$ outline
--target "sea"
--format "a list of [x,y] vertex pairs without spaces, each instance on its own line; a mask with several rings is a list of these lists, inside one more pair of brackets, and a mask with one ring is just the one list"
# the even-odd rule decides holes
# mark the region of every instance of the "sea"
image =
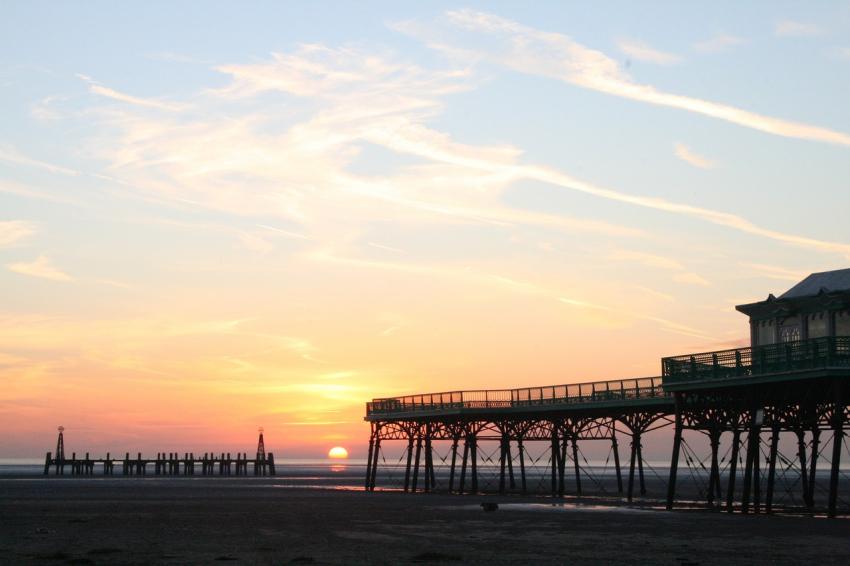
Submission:
[[[365,490],[366,460],[291,459],[276,461],[276,476],[256,477],[249,466],[249,476],[203,476],[196,465],[195,476],[156,476],[151,465],[144,476],[123,476],[120,461],[115,463],[114,476],[104,476],[102,466],[96,465],[92,476],[72,476],[67,467],[61,481],[96,481],[109,480],[113,482],[158,481],[191,481],[195,480],[248,483],[254,482],[265,487],[300,489],[346,490]],[[0,459],[0,481],[53,481],[56,473],[55,468],[50,469],[48,476],[44,476],[44,461],[37,459],[7,459]],[[616,471],[610,463],[586,462],[581,467],[582,480],[592,491],[613,492],[617,489]],[[376,480],[376,491],[395,491],[403,489],[405,480],[405,466],[403,461],[380,463]],[[526,468],[527,485],[529,492],[547,493],[551,488],[551,466],[547,463],[541,462],[536,465],[529,463]],[[500,471],[498,462],[481,462],[477,468],[479,488],[484,491],[498,491]],[[436,490],[443,490],[449,485],[449,467],[445,463],[435,466],[433,481]],[[645,462],[646,481],[663,480],[665,462]],[[520,487],[519,470],[514,466],[514,490]],[[417,477],[419,489],[424,488],[424,465]],[[459,461],[453,482],[457,487],[461,474],[461,467]],[[573,469],[567,469],[567,478],[573,478]],[[622,481],[626,480],[627,468],[622,469]],[[466,482],[470,482],[471,470],[468,470]],[[505,479],[509,483],[509,469]]]
[[[258,478],[263,480],[264,484],[282,487],[330,489],[363,489],[365,484],[366,460],[349,459],[342,462],[320,459],[294,459],[276,462],[276,475],[272,477]],[[25,480],[52,479],[55,475],[55,468],[50,468],[49,477],[44,476],[44,459],[22,459],[6,458],[0,460],[0,480]],[[152,466],[148,466],[147,474],[143,476],[122,477],[121,463],[116,461],[114,475],[106,478],[134,481],[173,479],[179,481],[198,479],[229,481],[233,479],[248,480],[254,479],[254,475],[244,476],[202,476],[197,465],[193,476],[157,476],[153,474]],[[81,481],[90,481],[104,478],[101,466],[96,465],[92,476],[71,476],[67,467],[63,480],[70,479]],[[253,471],[249,466],[249,475]]]

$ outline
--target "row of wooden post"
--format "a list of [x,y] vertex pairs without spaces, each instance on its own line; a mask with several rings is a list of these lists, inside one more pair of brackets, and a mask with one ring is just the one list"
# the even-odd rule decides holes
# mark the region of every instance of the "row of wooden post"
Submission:
[[244,476],[249,475],[249,464],[253,464],[253,475],[257,476],[276,475],[273,452],[265,455],[258,454],[256,459],[249,460],[246,453],[237,453],[235,459],[228,453],[223,453],[218,457],[211,453],[206,453],[201,457],[196,459],[193,453],[184,453],[182,458],[176,453],[157,453],[156,459],[143,459],[140,452],[134,460],[127,451],[123,460],[113,460],[108,452],[105,459],[91,459],[87,452],[84,459],[77,460],[76,453],[72,453],[72,459],[53,458],[51,452],[47,452],[44,467],[44,475],[49,475],[50,467],[55,467],[55,475],[64,475],[66,465],[70,468],[71,475],[93,475],[95,464],[102,464],[103,475],[114,475],[114,464],[120,461],[122,465],[122,476],[146,475],[148,463],[154,465],[154,475],[185,476],[195,475],[196,464],[198,464],[202,475],[214,475],[217,467],[219,475],[227,476],[231,475]]

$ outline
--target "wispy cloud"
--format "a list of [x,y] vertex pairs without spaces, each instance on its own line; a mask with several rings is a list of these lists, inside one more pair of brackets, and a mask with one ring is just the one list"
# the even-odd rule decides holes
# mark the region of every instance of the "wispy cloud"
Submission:
[[796,282],[800,281],[809,273],[804,270],[798,270],[788,269],[783,267],[759,263],[739,262],[740,266],[746,269],[754,272],[759,276],[771,279]]
[[369,246],[374,248],[379,249],[386,251],[390,251],[396,253],[404,253],[404,250],[394,247],[374,242],[368,242]]
[[17,220],[11,221],[0,221],[0,247],[4,247],[12,245],[36,232],[36,226],[32,222]]
[[704,157],[696,153],[683,143],[678,142],[674,144],[674,153],[677,157],[695,167],[703,169],[709,169],[715,167],[715,162]]
[[[603,304],[582,298],[568,297],[547,286],[503,275],[490,273],[469,267],[464,268],[385,261],[373,261],[335,255],[327,249],[312,255],[314,260],[367,268],[427,275],[456,279],[463,279],[479,283],[493,285],[518,294],[544,297],[584,311],[602,313],[606,315],[591,317],[587,324],[601,325],[606,327],[623,325],[635,320],[644,320],[657,323],[661,329],[679,334],[711,340],[715,338],[698,330],[662,317],[633,311],[617,306]],[[623,252],[620,258],[632,257],[643,263],[658,263],[671,270],[680,269],[680,265],[672,260],[665,262],[663,257],[639,252]],[[711,284],[694,273],[683,272],[679,274],[682,283],[705,285]],[[388,335],[395,331],[397,327],[391,327],[383,332]]]
[[149,58],[155,60],[179,63],[198,64],[210,65],[213,61],[206,60],[183,54],[167,51],[162,51],[158,52],[153,52],[146,55]]
[[[669,93],[635,81],[612,59],[600,51],[589,48],[560,33],[541,31],[498,16],[469,10],[447,12],[447,17],[451,23],[468,31],[494,35],[504,40],[494,49],[484,53],[492,63],[505,65],[518,72],[546,76],[605,93],[652,104],[685,110],[779,136],[810,140],[850,146],[850,134],[825,128],[763,115],[732,106],[694,97]],[[726,38],[726,44],[733,40]]]
[[722,34],[693,44],[694,50],[700,53],[709,54],[727,51],[736,46],[743,44],[747,41],[740,37],[726,34]]
[[639,61],[663,65],[673,65],[681,62],[684,59],[678,55],[658,50],[641,41],[622,39],[617,42],[619,49],[628,56]]
[[651,268],[674,272],[672,279],[674,282],[694,285],[709,286],[710,282],[704,278],[690,271],[680,262],[673,258],[645,252],[630,250],[617,250],[609,255],[609,259],[616,262],[623,261],[637,263]]
[[80,174],[78,171],[65,167],[35,159],[24,154],[12,146],[6,145],[0,145],[0,160],[15,164],[29,166],[38,168],[52,172],[70,176],[75,176]]
[[[738,215],[595,185],[550,167],[521,163],[522,149],[508,145],[481,146],[463,143],[425,124],[440,111],[443,96],[469,88],[470,72],[424,69],[358,50],[303,46],[297,52],[276,56],[268,62],[218,67],[232,77],[232,82],[206,95],[215,106],[232,100],[242,107],[261,106],[240,119],[210,119],[181,124],[168,115],[139,115],[128,110],[103,114],[104,137],[93,144],[98,156],[110,162],[114,178],[145,190],[233,214],[283,218],[304,228],[315,241],[346,238],[364,222],[389,218],[408,224],[425,222],[483,224],[510,229],[524,224],[572,232],[598,232],[614,237],[634,237],[636,229],[602,221],[522,210],[506,206],[501,196],[508,187],[520,180],[532,180],[606,199],[695,218],[788,244],[850,255],[850,245],[800,236],[759,226]],[[806,137],[850,145],[850,138],[844,134],[761,116],[727,106],[666,93],[633,82],[613,60],[560,34],[541,32],[495,16],[463,11],[449,13],[450,21],[468,30],[495,34],[506,41],[485,57],[519,71],[550,76],[592,89],[705,114],[781,135]],[[270,131],[260,95],[270,90],[308,96],[317,109],[303,121],[297,121],[282,132]],[[355,174],[349,167],[364,144],[373,144],[399,154],[418,156],[424,162],[382,175]],[[260,227],[300,240],[307,236],[263,223]]]
[[710,286],[711,284],[708,280],[697,274],[690,272],[676,274],[673,278],[675,282],[681,283],[702,286]]
[[246,232],[242,232],[237,236],[242,245],[247,249],[262,255],[268,254],[270,252],[274,249],[274,245],[270,242],[257,234]]
[[22,262],[7,264],[9,270],[20,274],[57,281],[72,281],[73,278],[59,269],[53,266],[49,258],[43,255],[31,262]]
[[39,102],[32,105],[31,109],[31,113],[34,118],[44,121],[57,120],[62,116],[56,107],[56,103],[65,100],[65,97],[53,95],[42,98]]
[[102,85],[95,81],[87,75],[77,73],[77,77],[89,84],[89,89],[92,93],[115,100],[137,106],[173,112],[184,110],[187,106],[183,104],[169,102],[153,99],[143,98],[124,93]]
[[286,230],[280,228],[262,224],[258,224],[257,226],[266,230],[272,231],[276,233],[284,236],[290,238],[305,240],[311,239],[306,235]]
[[609,255],[609,259],[616,262],[621,261],[635,262],[650,267],[666,270],[671,270],[676,271],[685,269],[679,261],[671,258],[644,252],[629,250],[617,250]]
[[614,313],[621,316],[625,316],[632,319],[649,321],[657,324],[661,329],[678,334],[706,340],[713,340],[714,338],[695,328],[661,317],[631,312],[618,308],[614,308],[585,301],[564,297],[559,297],[558,300],[562,303],[571,307],[581,309]]
[[784,20],[776,23],[774,30],[775,35],[779,37],[808,37],[817,36],[823,34],[823,30],[816,24],[789,20]]
[[[245,65],[229,64],[217,68],[231,76],[232,82],[199,98],[199,103],[214,106],[231,103],[250,109],[238,118],[195,120],[185,125],[170,116],[111,109],[101,114],[105,134],[93,144],[92,152],[111,163],[112,177],[128,186],[140,187],[174,199],[235,214],[284,218],[299,226],[299,231],[263,223],[256,226],[295,239],[318,239],[345,230],[346,225],[390,217],[405,223],[471,223],[501,226],[536,225],[571,232],[596,232],[616,236],[641,236],[641,230],[598,220],[520,210],[505,206],[499,195],[517,177],[511,169],[522,151],[509,145],[487,146],[460,144],[448,135],[423,126],[425,121],[439,113],[443,96],[468,89],[468,73],[451,70],[431,70],[359,50],[308,45],[287,54],[277,54],[269,61]],[[355,174],[348,169],[364,144],[373,144],[398,153],[419,155],[425,161],[384,175]],[[313,111],[281,132],[272,130],[265,104],[259,104],[259,95],[270,90],[308,97]],[[247,182],[232,183],[235,177]]]

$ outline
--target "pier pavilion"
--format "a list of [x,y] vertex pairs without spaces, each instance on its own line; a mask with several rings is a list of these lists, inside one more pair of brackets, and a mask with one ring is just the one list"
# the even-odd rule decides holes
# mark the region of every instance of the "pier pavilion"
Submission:
[[[497,390],[454,391],[375,399],[367,403],[365,420],[371,424],[365,488],[375,490],[380,467],[386,465],[383,448],[390,441],[404,442],[399,488],[407,492],[443,490],[458,493],[485,492],[478,479],[483,464],[496,472],[498,493],[530,493],[526,472],[529,443],[544,447],[548,492],[554,497],[583,494],[582,478],[587,480],[589,464],[580,455],[580,443],[591,439],[610,442],[617,492],[630,501],[646,494],[641,436],[657,428],[670,427],[671,458],[666,477],[666,506],[672,509],[677,502],[677,478],[683,464],[700,486],[699,493],[706,506],[747,513],[799,507],[808,512],[823,510],[831,517],[850,510],[839,489],[850,485],[841,466],[848,420],[848,383],[850,379],[850,269],[812,274],[779,297],[735,307],[750,318],[750,347],[666,357],[661,360],[661,376]],[[621,470],[618,437],[631,440],[625,488]],[[684,431],[695,431],[709,440],[702,454],[684,440]],[[447,457],[435,458],[435,443],[448,444]],[[498,457],[480,457],[483,446],[495,446]],[[567,462],[572,469],[571,486],[567,486]],[[790,504],[779,492],[792,496]]]

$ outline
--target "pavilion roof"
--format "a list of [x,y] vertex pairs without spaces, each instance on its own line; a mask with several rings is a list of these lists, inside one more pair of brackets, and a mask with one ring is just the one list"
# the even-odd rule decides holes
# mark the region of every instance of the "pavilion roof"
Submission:
[[789,299],[816,296],[822,293],[827,293],[850,290],[850,268],[811,274],[780,296],[779,299]]

